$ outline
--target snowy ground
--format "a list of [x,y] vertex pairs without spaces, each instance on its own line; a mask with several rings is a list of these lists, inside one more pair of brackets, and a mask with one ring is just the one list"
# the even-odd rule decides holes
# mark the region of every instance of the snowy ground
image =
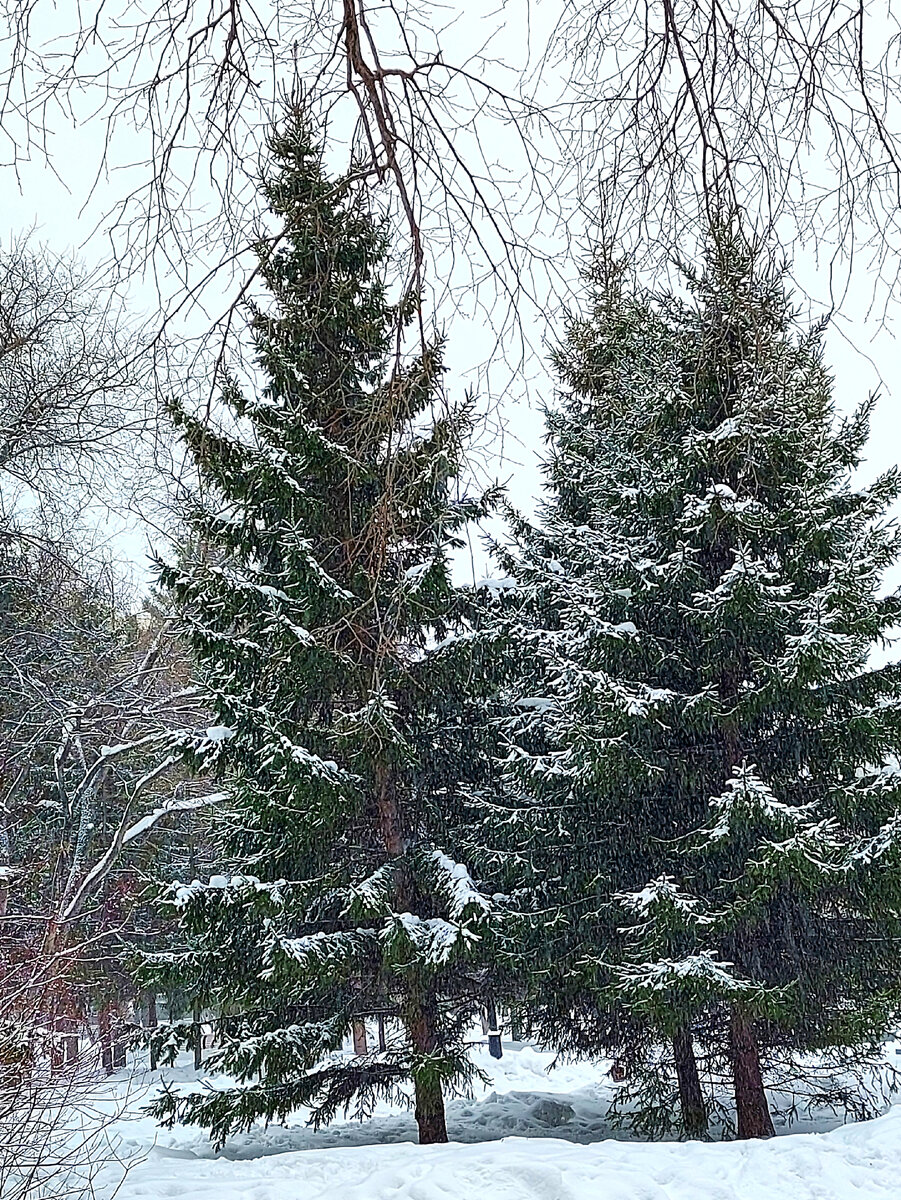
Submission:
[[[449,1146],[415,1146],[415,1125],[410,1114],[385,1105],[366,1122],[344,1121],[317,1132],[306,1127],[302,1113],[286,1124],[232,1138],[218,1155],[202,1133],[193,1129],[160,1130],[138,1110],[163,1078],[181,1088],[199,1087],[204,1076],[184,1066],[155,1074],[137,1069],[118,1075],[107,1104],[123,1103],[134,1114],[117,1120],[113,1130],[129,1169],[117,1193],[118,1200],[376,1200],[853,1200],[901,1199],[901,1104],[876,1120],[842,1127],[834,1114],[819,1112],[780,1127],[781,1136],[769,1143],[644,1144],[624,1139],[605,1118],[611,1086],[601,1064],[561,1065],[548,1072],[553,1055],[526,1046],[508,1049],[499,1063],[478,1047],[473,1054],[492,1082],[474,1098],[452,1100],[448,1108]],[[116,1181],[109,1172],[100,1193],[107,1200]]]

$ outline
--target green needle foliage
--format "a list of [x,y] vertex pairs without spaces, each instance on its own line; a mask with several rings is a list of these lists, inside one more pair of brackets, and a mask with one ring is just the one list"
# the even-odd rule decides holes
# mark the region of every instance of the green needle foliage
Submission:
[[873,401],[839,421],[822,355],[822,327],[803,329],[786,291],[783,272],[730,226],[713,230],[701,272],[685,268],[683,295],[645,293],[602,253],[590,277],[590,312],[570,320],[554,361],[564,391],[548,416],[548,491],[538,528],[519,521],[500,563],[515,585],[495,598],[487,623],[517,665],[506,688],[505,799],[479,798],[484,843],[519,867],[536,1020],[546,1038],[565,1050],[617,1053],[638,1072],[642,1055],[672,1038],[686,1131],[704,1132],[694,1042],[733,1074],[740,1136],[764,1136],[773,1131],[761,1082],[761,1056],[854,1045],[859,1053],[880,1037],[898,1011],[901,892],[898,832],[901,675],[896,666],[870,668],[870,654],[899,618],[899,597],[882,593],[883,572],[898,560],[899,531],[886,514],[901,490],[896,469],[863,488],[855,483]]
[[[421,1141],[446,1140],[442,1089],[466,1083],[472,1072],[462,1039],[480,995],[480,963],[490,951],[493,904],[451,855],[458,789],[464,778],[466,655],[454,653],[463,608],[449,575],[448,557],[464,524],[485,512],[493,497],[455,498],[455,482],[471,416],[471,405],[449,406],[441,393],[441,338],[404,358],[401,337],[417,314],[417,297],[388,298],[388,232],[370,213],[365,186],[352,176],[330,180],[302,114],[293,113],[271,143],[273,163],[262,190],[283,232],[258,244],[260,271],[272,301],[253,310],[252,330],[265,387],[253,396],[230,384],[221,398],[229,423],[197,417],[175,402],[171,412],[198,470],[204,499],[190,513],[191,543],[161,577],[177,604],[218,723],[191,749],[195,769],[221,776],[230,796],[217,828],[220,874],[167,891],[185,932],[183,950],[150,958],[148,970],[221,1016],[215,1065],[237,1077],[238,1086],[159,1102],[158,1115],[207,1126],[219,1143],[232,1131],[309,1106],[315,1124],[412,1081]],[[348,1032],[369,1013],[387,1016],[388,1044],[350,1056],[341,1050]],[[191,1035],[185,1027],[159,1033],[170,1046]]]

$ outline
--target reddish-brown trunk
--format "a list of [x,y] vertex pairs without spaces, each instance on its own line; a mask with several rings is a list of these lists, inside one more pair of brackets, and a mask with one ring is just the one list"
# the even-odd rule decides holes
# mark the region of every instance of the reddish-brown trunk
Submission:
[[419,1143],[423,1145],[448,1143],[443,1094],[439,1080],[416,1078],[415,1083],[415,1113],[419,1134]]
[[[415,1115],[418,1127],[420,1145],[448,1142],[443,1094],[440,1081],[427,1070],[414,1072]],[[410,1044],[417,1054],[426,1055],[433,1054],[437,1047],[438,1008],[434,991],[417,988],[416,983],[410,980],[405,1001],[405,1026]],[[375,775],[376,800],[380,835],[387,853],[393,857],[403,856],[406,847],[404,825],[398,801],[395,774],[388,765],[378,764]],[[402,881],[398,889],[398,899],[401,906],[411,903],[407,888]]]
[[[758,1045],[752,1021],[736,1006],[732,1011],[730,1021],[730,1042],[737,1121],[737,1134],[739,1139],[768,1138],[776,1135],[763,1084]],[[726,777],[745,760],[737,731],[733,728],[726,728],[723,739]],[[734,667],[723,672],[720,682],[720,695],[724,703],[733,701],[738,693],[737,675]]]
[[706,1138],[708,1131],[707,1114],[690,1030],[684,1026],[674,1034],[672,1038],[684,1132],[688,1138]]
[[[420,1144],[446,1143],[448,1139],[443,1094],[440,1081],[426,1070],[414,1072],[415,1115],[418,1127]],[[424,1056],[433,1054],[438,1046],[437,1028],[438,1020],[438,1009],[434,990],[429,983],[425,989],[417,989],[412,984],[406,998],[406,1010],[404,1023],[410,1044],[416,1053]]]
[[[430,1075],[417,1072],[414,1078],[415,1102],[415,1114],[418,1127],[420,1144],[446,1143],[448,1139],[443,1095],[440,1081]],[[414,1050],[421,1054],[432,1054],[437,1046],[436,1027],[437,1008],[433,996],[418,997],[413,1001],[406,1023],[409,1038]]]
[[393,857],[399,857],[404,853],[405,843],[403,825],[397,799],[394,772],[387,766],[379,764],[376,769],[375,777],[377,810],[380,836],[387,853]]
[[731,1048],[735,1099],[737,1118],[737,1134],[739,1139],[766,1138],[774,1136],[775,1132],[763,1084],[758,1046],[752,1022],[740,1009],[733,1008],[731,1018]]
[[362,1056],[366,1055],[368,1051],[368,1046],[365,1022],[361,1019],[353,1020],[352,1027],[353,1049],[355,1055]]

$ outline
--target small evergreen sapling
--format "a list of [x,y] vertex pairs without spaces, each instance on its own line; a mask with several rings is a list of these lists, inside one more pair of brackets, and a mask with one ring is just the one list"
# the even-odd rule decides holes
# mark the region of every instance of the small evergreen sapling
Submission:
[[697,899],[680,890],[672,876],[663,875],[648,883],[640,892],[616,894],[613,898],[628,921],[618,931],[624,938],[619,960],[612,969],[611,1004],[624,1006],[647,1022],[655,1032],[670,1041],[677,1079],[683,1131],[689,1137],[706,1137],[709,1122],[693,1042],[693,1027],[700,1016],[725,992],[741,990],[743,982],[735,979],[730,964],[719,961],[715,951],[704,949],[705,937],[714,919],[702,910]]

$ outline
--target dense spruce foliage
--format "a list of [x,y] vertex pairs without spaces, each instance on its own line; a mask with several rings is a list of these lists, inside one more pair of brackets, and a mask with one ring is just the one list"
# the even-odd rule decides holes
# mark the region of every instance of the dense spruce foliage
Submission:
[[476,797],[486,861],[507,862],[518,876],[535,1026],[550,1043],[573,1052],[612,1052],[623,1059],[641,1095],[660,1099],[667,1056],[675,1072],[685,1132],[703,1134],[707,1117],[696,1053],[732,1074],[739,1137],[773,1133],[761,1078],[768,1062],[796,1051],[850,1046],[860,1056],[881,1037],[898,1011],[901,882],[898,831],[901,676],[896,665],[870,669],[869,654],[898,620],[899,600],[881,593],[882,573],[898,559],[899,533],[886,514],[901,490],[896,469],[863,488],[852,479],[866,440],[871,402],[838,421],[821,352],[822,326],[805,331],[786,292],[784,273],[729,226],[713,230],[701,271],[685,270],[681,295],[647,293],[601,253],[590,276],[589,313],[570,319],[554,361],[563,392],[548,419],[547,491],[537,527],[514,518],[512,543],[499,553],[506,586],[496,587],[487,622],[505,663],[504,795]]
[[[186,932],[183,949],[150,957],[157,980],[176,982],[197,1004],[220,1014],[218,1064],[238,1077],[238,1087],[160,1102],[158,1113],[207,1126],[220,1141],[231,1131],[308,1104],[317,1123],[352,1105],[363,1112],[372,1099],[412,1079],[421,1141],[446,1140],[442,1087],[466,1082],[472,1070],[462,1042],[484,986],[478,964],[489,948],[493,904],[451,855],[457,790],[470,769],[461,722],[466,693],[465,663],[453,652],[462,609],[449,575],[448,556],[464,524],[485,511],[486,498],[459,499],[455,480],[470,419],[469,403],[452,407],[442,395],[440,338],[405,360],[399,347],[418,310],[417,296],[388,297],[388,235],[369,210],[364,182],[327,176],[302,116],[294,114],[275,138],[263,192],[281,231],[258,242],[260,274],[271,296],[252,312],[252,330],[264,387],[248,396],[233,384],[224,393],[218,423],[173,404],[172,414],[198,469],[202,495],[189,515],[191,538],[177,564],[162,568],[217,722],[194,749],[195,768],[218,775],[230,796],[217,831],[219,869],[207,882],[187,881],[166,893]],[[366,1047],[361,1022],[373,1012],[389,1016],[387,1045]],[[352,1030],[357,1052],[351,1059],[336,1053]],[[173,1044],[185,1030],[162,1029],[160,1038]]]
[[[681,263],[675,288],[654,287],[606,244],[590,260],[585,307],[551,329],[558,394],[546,410],[545,483],[533,521],[508,508],[489,545],[492,577],[465,588],[454,580],[481,519],[497,515],[502,489],[470,494],[467,456],[476,405],[444,393],[444,337],[430,328],[421,294],[400,276],[378,172],[359,166],[333,177],[307,110],[291,106],[269,140],[253,269],[242,291],[252,356],[240,375],[217,369],[219,397],[199,407],[176,396],[160,425],[121,311],[89,275],[16,241],[0,253],[0,1082],[0,1176],[55,1195],[93,1174],[73,1130],[101,1129],[81,1087],[128,1066],[129,1049],[148,1048],[151,1070],[187,1051],[219,1081],[193,1090],[163,1083],[148,1110],[163,1122],[201,1126],[220,1148],[233,1133],[302,1112],[314,1126],[412,1101],[421,1142],[447,1141],[445,1100],[472,1085],[480,1036],[494,1057],[522,1037],[610,1073],[611,1115],[645,1138],[768,1137],[801,1106],[872,1116],[901,1082],[888,1042],[901,1029],[901,667],[887,651],[900,626],[901,469],[862,483],[874,397],[847,407],[824,364],[825,323],[809,324],[792,300],[786,268],[737,216],[699,228],[699,264]],[[156,558],[159,588],[140,602],[99,546],[91,504],[134,509],[168,491],[158,464],[170,440],[182,467],[168,558]],[[545,1098],[529,1105],[531,1132],[569,1111]]]

